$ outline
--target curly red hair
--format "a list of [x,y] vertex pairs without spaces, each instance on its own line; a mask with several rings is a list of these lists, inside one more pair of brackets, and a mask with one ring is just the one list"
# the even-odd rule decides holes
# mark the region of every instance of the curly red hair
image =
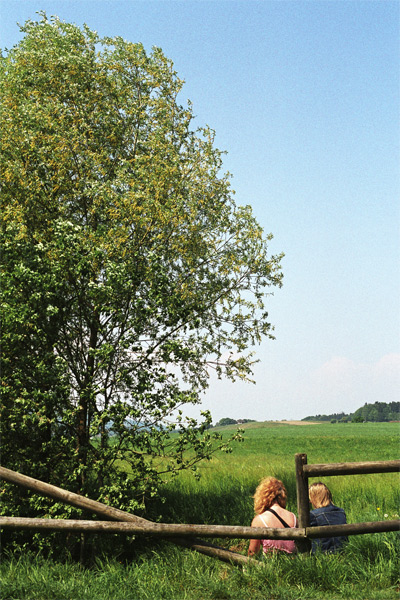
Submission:
[[283,483],[279,480],[273,477],[267,477],[262,480],[256,489],[254,496],[254,506],[255,514],[260,514],[277,502],[282,508],[286,508],[287,496],[287,492]]

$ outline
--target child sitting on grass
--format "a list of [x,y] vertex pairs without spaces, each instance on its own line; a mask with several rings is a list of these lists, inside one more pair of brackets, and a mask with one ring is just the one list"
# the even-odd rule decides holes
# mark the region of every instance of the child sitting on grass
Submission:
[[[309,499],[314,509],[310,513],[310,526],[321,526],[346,524],[346,515],[344,510],[336,506],[332,503],[332,496],[330,491],[326,485],[320,481],[312,484],[309,488]],[[312,552],[314,553],[319,549],[324,552],[333,553],[339,551],[348,540],[347,536],[336,536],[338,537],[318,538],[312,541]]]

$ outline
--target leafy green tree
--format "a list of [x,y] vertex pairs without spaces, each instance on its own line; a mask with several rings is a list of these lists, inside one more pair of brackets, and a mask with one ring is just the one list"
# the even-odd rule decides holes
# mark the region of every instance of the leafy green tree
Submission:
[[[205,430],[212,420],[207,412],[202,423],[184,417],[184,405],[200,403],[211,369],[232,379],[251,377],[252,356],[248,349],[273,333],[264,304],[271,287],[281,285],[280,256],[269,256],[266,248],[271,236],[264,236],[249,207],[235,206],[227,175],[221,175],[221,152],[214,147],[214,134],[209,128],[194,129],[191,105],[184,107],[177,102],[182,85],[170,62],[157,47],[147,54],[142,46],[116,38],[101,39],[86,26],[82,28],[42,15],[41,21],[25,23],[23,41],[1,57],[1,183],[3,354],[1,420],[3,465],[135,511],[147,495],[155,493],[162,474],[193,468],[216,448],[215,437]],[[31,511],[34,501],[21,494],[16,501],[5,485],[3,501],[9,515],[13,500]],[[44,511],[45,500],[34,508]]]
[[238,421],[231,418],[222,418],[216,423],[216,427],[230,425],[239,423],[238,422]]
[[353,415],[352,419],[352,423],[363,423],[364,421],[363,417],[360,415]]
[[376,402],[373,404],[365,403],[364,406],[356,410],[353,416],[360,417],[365,421],[380,422],[385,422],[393,420],[399,420],[400,402],[394,402],[388,403],[380,402]]

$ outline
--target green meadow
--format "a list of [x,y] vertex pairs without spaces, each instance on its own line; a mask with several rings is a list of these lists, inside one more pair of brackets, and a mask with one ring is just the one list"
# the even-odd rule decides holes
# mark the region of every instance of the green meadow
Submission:
[[[232,566],[165,542],[139,538],[122,539],[114,536],[92,538],[94,550],[92,565],[85,568],[71,561],[60,562],[26,552],[13,557],[3,553],[0,568],[2,599],[57,600],[144,600],[207,599],[254,600],[335,599],[382,600],[399,598],[399,538],[397,533],[351,536],[344,552],[339,555],[285,556],[260,557],[258,567],[242,567]],[[398,457],[400,445],[399,423],[350,423],[293,425],[282,423],[251,423],[244,426],[244,441],[235,445],[232,454],[220,453],[200,467],[201,480],[196,480],[190,472],[185,472],[165,485],[163,499],[154,500],[148,507],[146,518],[173,523],[201,523],[249,525],[253,516],[252,495],[261,477],[272,475],[284,480],[289,496],[289,509],[296,512],[296,492],[294,462],[294,453],[306,453],[310,464],[315,463],[391,460]],[[349,523],[399,518],[400,490],[398,473],[329,477],[322,480],[332,489],[334,502],[346,510]],[[249,541],[218,539],[215,544],[246,554]]]

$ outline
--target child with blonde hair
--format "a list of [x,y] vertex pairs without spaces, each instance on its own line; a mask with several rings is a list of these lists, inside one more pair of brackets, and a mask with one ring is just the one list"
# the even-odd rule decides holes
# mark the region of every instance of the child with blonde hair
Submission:
[[[317,482],[310,485],[309,490],[309,499],[314,509],[310,513],[310,526],[321,526],[346,524],[346,515],[344,510],[334,505],[332,501],[332,494],[326,485],[321,482]],[[340,550],[348,539],[346,535],[326,538],[318,538],[312,541],[312,551],[315,552],[319,549],[328,553],[334,553]]]

